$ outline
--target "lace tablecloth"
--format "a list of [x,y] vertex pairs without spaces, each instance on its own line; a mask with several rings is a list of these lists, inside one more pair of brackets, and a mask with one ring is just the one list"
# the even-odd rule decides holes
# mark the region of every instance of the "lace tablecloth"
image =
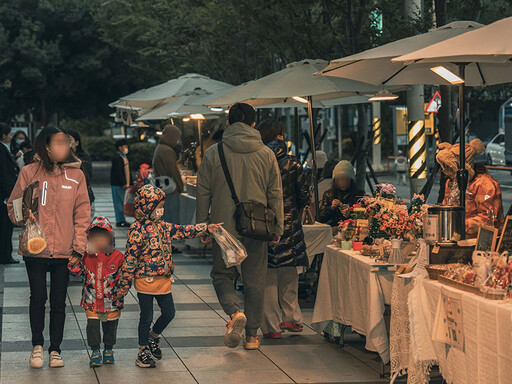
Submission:
[[372,271],[376,265],[374,260],[353,251],[343,251],[336,247],[328,246],[325,253],[320,274],[316,301],[313,314],[312,325],[320,334],[331,321],[352,327],[354,331],[366,336],[366,349],[371,351],[378,352],[384,363],[389,362],[389,342],[384,317],[385,304],[390,304],[394,273],[390,271]]
[[[512,304],[491,300],[447,286],[443,285],[436,281],[420,278],[416,282],[409,295],[409,307],[414,306],[414,311],[410,307],[411,340],[413,360],[423,367],[428,367],[434,362],[438,363],[444,379],[450,384],[508,384],[512,382]],[[464,340],[464,351],[444,343],[433,341],[432,332],[436,318],[436,309],[442,294],[448,297],[455,297],[461,301],[462,321]]]

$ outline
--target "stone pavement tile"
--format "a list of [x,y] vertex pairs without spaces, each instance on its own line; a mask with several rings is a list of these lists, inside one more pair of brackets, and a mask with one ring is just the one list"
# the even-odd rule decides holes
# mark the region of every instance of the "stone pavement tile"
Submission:
[[55,369],[48,368],[48,356],[45,352],[45,364],[43,368],[39,369],[34,369],[29,366],[28,361],[30,353],[28,348],[22,352],[5,352],[5,346],[2,353],[1,374],[1,383],[55,383],[97,383],[96,377],[93,369],[89,368],[87,353],[84,348],[82,351],[67,351],[63,349],[62,356],[66,367]]
[[276,366],[258,351],[245,351],[241,346],[234,349],[227,348],[222,343],[222,346],[212,347],[190,348],[174,347],[176,353],[182,360],[185,365],[190,369],[193,374],[196,371],[208,371],[208,372],[229,370],[234,371],[241,371],[246,369],[273,370]]
[[163,370],[158,367],[151,369],[145,369],[137,367],[137,371],[125,370],[118,370],[102,369],[105,368],[111,368],[109,367],[103,367],[96,370],[97,372],[100,383],[115,384],[120,383],[124,384],[157,383],[168,383],[191,384],[195,384],[197,383],[189,372],[185,371],[171,372]]
[[267,346],[262,347],[262,351],[276,364],[288,374],[298,383],[310,383],[319,382],[326,383],[330,382],[345,383],[383,383],[388,381],[380,379],[378,373],[368,368],[365,364],[339,349],[333,345],[324,343],[319,345]]
[[276,367],[273,369],[267,369],[263,370],[259,369],[222,370],[210,371],[203,371],[193,370],[192,372],[194,376],[200,384],[243,383],[294,383],[291,379]]

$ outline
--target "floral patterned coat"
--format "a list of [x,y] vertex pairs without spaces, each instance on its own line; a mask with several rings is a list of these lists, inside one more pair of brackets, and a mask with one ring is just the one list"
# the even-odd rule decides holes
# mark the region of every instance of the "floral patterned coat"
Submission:
[[86,253],[78,264],[73,266],[69,264],[69,269],[72,274],[78,277],[82,277],[84,281],[82,292],[81,307],[86,310],[98,313],[106,313],[121,310],[123,307],[123,298],[116,298],[116,284],[120,277],[120,269],[124,261],[124,253],[114,249],[111,253],[100,253],[92,254]]
[[151,215],[160,202],[165,199],[165,193],[160,189],[148,184],[138,190],[135,197],[135,215],[136,221],[130,226],[126,248],[125,261],[122,267],[122,275],[118,284],[121,289],[128,291],[134,278],[157,276],[170,276],[173,272],[172,248],[171,241],[189,239],[207,235],[207,224],[185,225],[170,224],[162,220],[152,220]]

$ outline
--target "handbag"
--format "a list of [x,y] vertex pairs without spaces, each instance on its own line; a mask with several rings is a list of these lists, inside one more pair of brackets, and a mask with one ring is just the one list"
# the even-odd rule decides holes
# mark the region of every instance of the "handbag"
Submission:
[[235,204],[235,217],[236,229],[239,235],[245,237],[265,241],[273,241],[275,234],[275,213],[266,206],[258,202],[240,202],[237,196],[231,177],[226,161],[225,155],[222,141],[218,145],[219,155],[223,171],[228,185],[231,192],[231,196]]
[[157,176],[159,177],[154,177],[149,179],[150,184],[162,190],[166,195],[173,194],[176,190],[177,186],[175,181],[170,177],[166,176]]

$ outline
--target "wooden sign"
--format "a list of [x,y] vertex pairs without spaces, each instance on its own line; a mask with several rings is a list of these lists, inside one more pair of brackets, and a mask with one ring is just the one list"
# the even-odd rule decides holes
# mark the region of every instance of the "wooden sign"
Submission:
[[501,235],[496,251],[500,253],[500,254],[505,251],[511,252],[512,250],[512,216],[507,216],[506,219]]
[[477,240],[475,248],[475,251],[494,251],[496,244],[498,229],[490,226],[481,225],[479,228]]

